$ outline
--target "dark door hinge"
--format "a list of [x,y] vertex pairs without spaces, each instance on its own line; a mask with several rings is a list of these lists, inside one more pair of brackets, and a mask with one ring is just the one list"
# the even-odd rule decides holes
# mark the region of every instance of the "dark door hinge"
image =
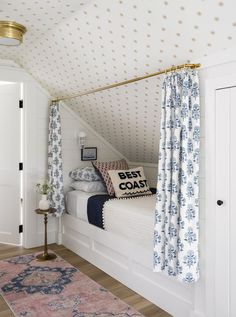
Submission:
[[19,170],[22,171],[23,169],[23,162],[20,162],[19,165]]
[[19,101],[19,108],[23,108],[23,99],[22,99],[20,100]]
[[19,225],[19,233],[23,233],[23,225]]

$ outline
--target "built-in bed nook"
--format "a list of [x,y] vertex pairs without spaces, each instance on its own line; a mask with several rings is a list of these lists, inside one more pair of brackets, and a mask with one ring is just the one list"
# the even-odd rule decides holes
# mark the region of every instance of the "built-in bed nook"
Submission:
[[209,1],[126,0],[0,0],[0,147],[2,151],[0,164],[0,316],[62,317],[236,317],[236,211],[235,179],[236,136],[236,2],[232,0]]
[[[52,192],[52,198],[55,208],[60,208],[65,205],[58,213],[60,221],[60,232],[59,236],[62,244],[174,316],[190,316],[194,309],[193,303],[196,290],[195,286],[199,276],[198,251],[198,190],[200,123],[199,92],[198,74],[195,68],[199,66],[190,64],[168,69],[160,73],[165,73],[162,85],[162,97],[160,130],[159,155],[158,165],[151,169],[151,186],[149,186],[150,170],[147,178],[145,174],[146,167],[129,161],[123,157],[110,161],[99,161],[93,151],[89,154],[92,158],[84,158],[84,142],[86,134],[82,132],[79,138],[81,149],[81,159],[83,164],[68,172],[66,176],[69,188],[66,192],[64,205],[63,184],[58,179],[62,180],[62,172],[58,166],[60,166],[61,154],[53,152],[54,144],[53,131],[56,127],[58,136],[58,125],[60,114],[60,101],[53,101],[51,108],[50,123],[51,129],[49,139],[49,173],[51,183],[60,182],[59,191]],[[62,130],[62,145],[63,147],[63,128]],[[109,86],[101,89],[112,89]],[[56,146],[61,142],[58,138]]]

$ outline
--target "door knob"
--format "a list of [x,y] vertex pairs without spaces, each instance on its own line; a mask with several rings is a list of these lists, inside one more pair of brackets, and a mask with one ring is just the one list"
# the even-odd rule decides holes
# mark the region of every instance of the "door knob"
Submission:
[[217,205],[220,206],[224,203],[223,202],[222,200],[217,200]]

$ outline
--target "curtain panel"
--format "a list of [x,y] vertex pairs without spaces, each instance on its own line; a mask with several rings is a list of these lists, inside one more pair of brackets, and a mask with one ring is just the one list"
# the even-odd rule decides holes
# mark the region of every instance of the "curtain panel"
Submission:
[[162,271],[183,281],[189,283],[197,281],[199,277],[199,252],[198,248],[199,234],[199,164],[200,142],[200,114],[199,91],[199,83],[198,72],[195,70],[186,70],[166,75],[162,87],[162,106],[160,135],[159,158],[157,185],[157,196],[155,216],[154,241],[154,271],[158,272]]
[[53,192],[49,196],[50,202],[52,207],[56,209],[55,215],[58,217],[62,215],[65,211],[64,189],[63,182],[63,173],[62,150],[62,145],[61,126],[60,109],[59,102],[55,102],[50,106],[49,123],[49,128],[48,151],[48,174],[49,182],[53,187]]

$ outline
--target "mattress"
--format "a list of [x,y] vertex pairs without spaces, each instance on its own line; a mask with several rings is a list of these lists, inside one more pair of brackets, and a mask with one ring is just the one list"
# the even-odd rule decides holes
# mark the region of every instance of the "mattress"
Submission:
[[73,190],[73,191],[68,192],[66,196],[66,206],[67,212],[71,215],[84,221],[88,221],[87,212],[87,204],[89,197],[99,194],[100,195],[106,194],[107,193],[97,192],[89,193],[77,190]]
[[103,222],[105,230],[109,231],[122,236],[134,242],[139,245],[150,248],[153,244],[154,221],[154,217],[156,201],[156,195],[149,195],[140,197],[125,199],[113,199],[108,201],[104,204],[103,211]]
[[[103,228],[108,231],[124,237],[136,244],[150,249],[153,245],[154,218],[156,199],[156,195],[150,195],[148,196],[137,197],[125,199],[113,199],[107,200],[103,206],[103,211],[98,213],[104,215],[103,216]],[[87,209],[88,199],[95,195],[106,195],[106,193],[88,193],[77,190],[69,191],[66,197],[67,211],[70,215],[84,221],[88,222]],[[94,210],[97,214],[99,210]]]

